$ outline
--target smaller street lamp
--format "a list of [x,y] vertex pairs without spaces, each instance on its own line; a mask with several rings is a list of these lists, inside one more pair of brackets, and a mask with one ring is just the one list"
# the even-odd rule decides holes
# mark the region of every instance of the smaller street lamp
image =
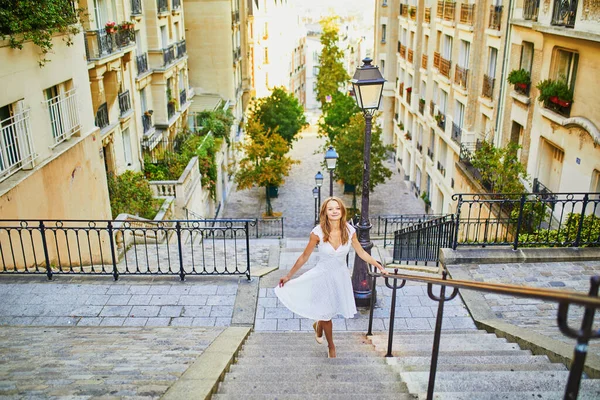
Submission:
[[[322,174],[321,171],[317,171],[319,172],[315,175],[315,180],[316,186],[318,189],[318,205],[317,209],[320,210],[321,202],[321,187],[323,184],[324,179]],[[317,216],[317,222],[319,222],[319,216]]]
[[336,166],[337,161],[339,156],[333,147],[334,146],[329,146],[329,147],[325,154],[325,161],[328,169],[330,173],[330,197],[334,196],[333,195],[333,172]]
[[318,213],[317,202],[319,194],[319,189],[316,187],[314,187],[312,191],[313,196],[315,200],[315,219],[314,217],[315,225],[316,225],[318,221]]

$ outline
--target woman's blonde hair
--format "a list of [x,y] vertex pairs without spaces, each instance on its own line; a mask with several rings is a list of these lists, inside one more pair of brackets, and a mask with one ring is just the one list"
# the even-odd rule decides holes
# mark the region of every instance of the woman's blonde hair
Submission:
[[343,202],[340,198],[336,197],[328,197],[323,203],[320,210],[320,226],[322,230],[323,234],[323,241],[328,243],[330,234],[332,230],[331,222],[329,220],[327,216],[327,206],[331,201],[335,201],[339,204],[341,211],[341,217],[339,221],[341,234],[341,244],[343,245],[349,242],[349,233],[346,227],[346,219],[347,211],[345,206]]

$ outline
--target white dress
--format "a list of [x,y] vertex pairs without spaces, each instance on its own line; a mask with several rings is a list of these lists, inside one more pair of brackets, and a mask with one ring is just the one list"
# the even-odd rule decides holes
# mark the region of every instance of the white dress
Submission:
[[352,237],[356,231],[351,225],[347,224],[349,232],[349,241],[336,249],[328,242],[323,242],[323,233],[321,228],[318,224],[311,232],[318,236],[320,240],[318,264],[314,267],[297,278],[289,281],[282,287],[276,286],[275,293],[282,303],[291,311],[303,317],[315,320],[329,320],[338,314],[346,318],[351,318],[357,313],[349,270],[346,264],[346,257],[350,249]]

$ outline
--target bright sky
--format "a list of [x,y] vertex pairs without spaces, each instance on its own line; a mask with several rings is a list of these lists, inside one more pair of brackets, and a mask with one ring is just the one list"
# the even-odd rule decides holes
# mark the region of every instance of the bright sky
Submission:
[[373,24],[374,12],[374,0],[295,0],[296,9],[301,10],[303,15],[315,18],[335,14],[341,16],[353,15],[359,17],[363,20],[363,23]]

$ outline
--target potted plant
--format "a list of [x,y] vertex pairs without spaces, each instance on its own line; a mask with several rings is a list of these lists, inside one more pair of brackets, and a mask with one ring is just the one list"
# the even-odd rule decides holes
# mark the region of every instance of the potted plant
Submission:
[[563,77],[557,80],[547,79],[538,83],[537,88],[540,92],[537,100],[548,106],[550,102],[562,107],[569,107],[573,101],[573,94],[567,83],[565,78]]
[[408,87],[407,89],[406,87],[406,92],[409,93],[413,92],[412,91],[412,87]]
[[116,27],[116,23],[112,21],[110,21],[105,24],[105,30],[107,34],[112,34],[116,33],[117,29]]
[[516,85],[514,87],[522,90],[526,90],[528,85],[531,83],[530,72],[524,69],[520,69],[518,70],[512,70],[507,77],[507,81],[511,84]]
[[419,100],[419,104],[423,106],[424,106],[426,101],[424,101],[426,100],[422,98],[420,99]]
[[409,8],[408,12],[410,16],[410,17],[414,17],[416,13],[416,9],[414,8]]
[[404,125],[401,121],[400,123],[397,124],[399,125],[397,125],[400,130],[404,130]]
[[412,140],[412,136],[410,131],[406,131],[405,135],[405,139],[408,140]]
[[133,22],[125,21],[121,23],[118,28],[120,31],[129,32],[133,31],[134,30],[134,26]]

